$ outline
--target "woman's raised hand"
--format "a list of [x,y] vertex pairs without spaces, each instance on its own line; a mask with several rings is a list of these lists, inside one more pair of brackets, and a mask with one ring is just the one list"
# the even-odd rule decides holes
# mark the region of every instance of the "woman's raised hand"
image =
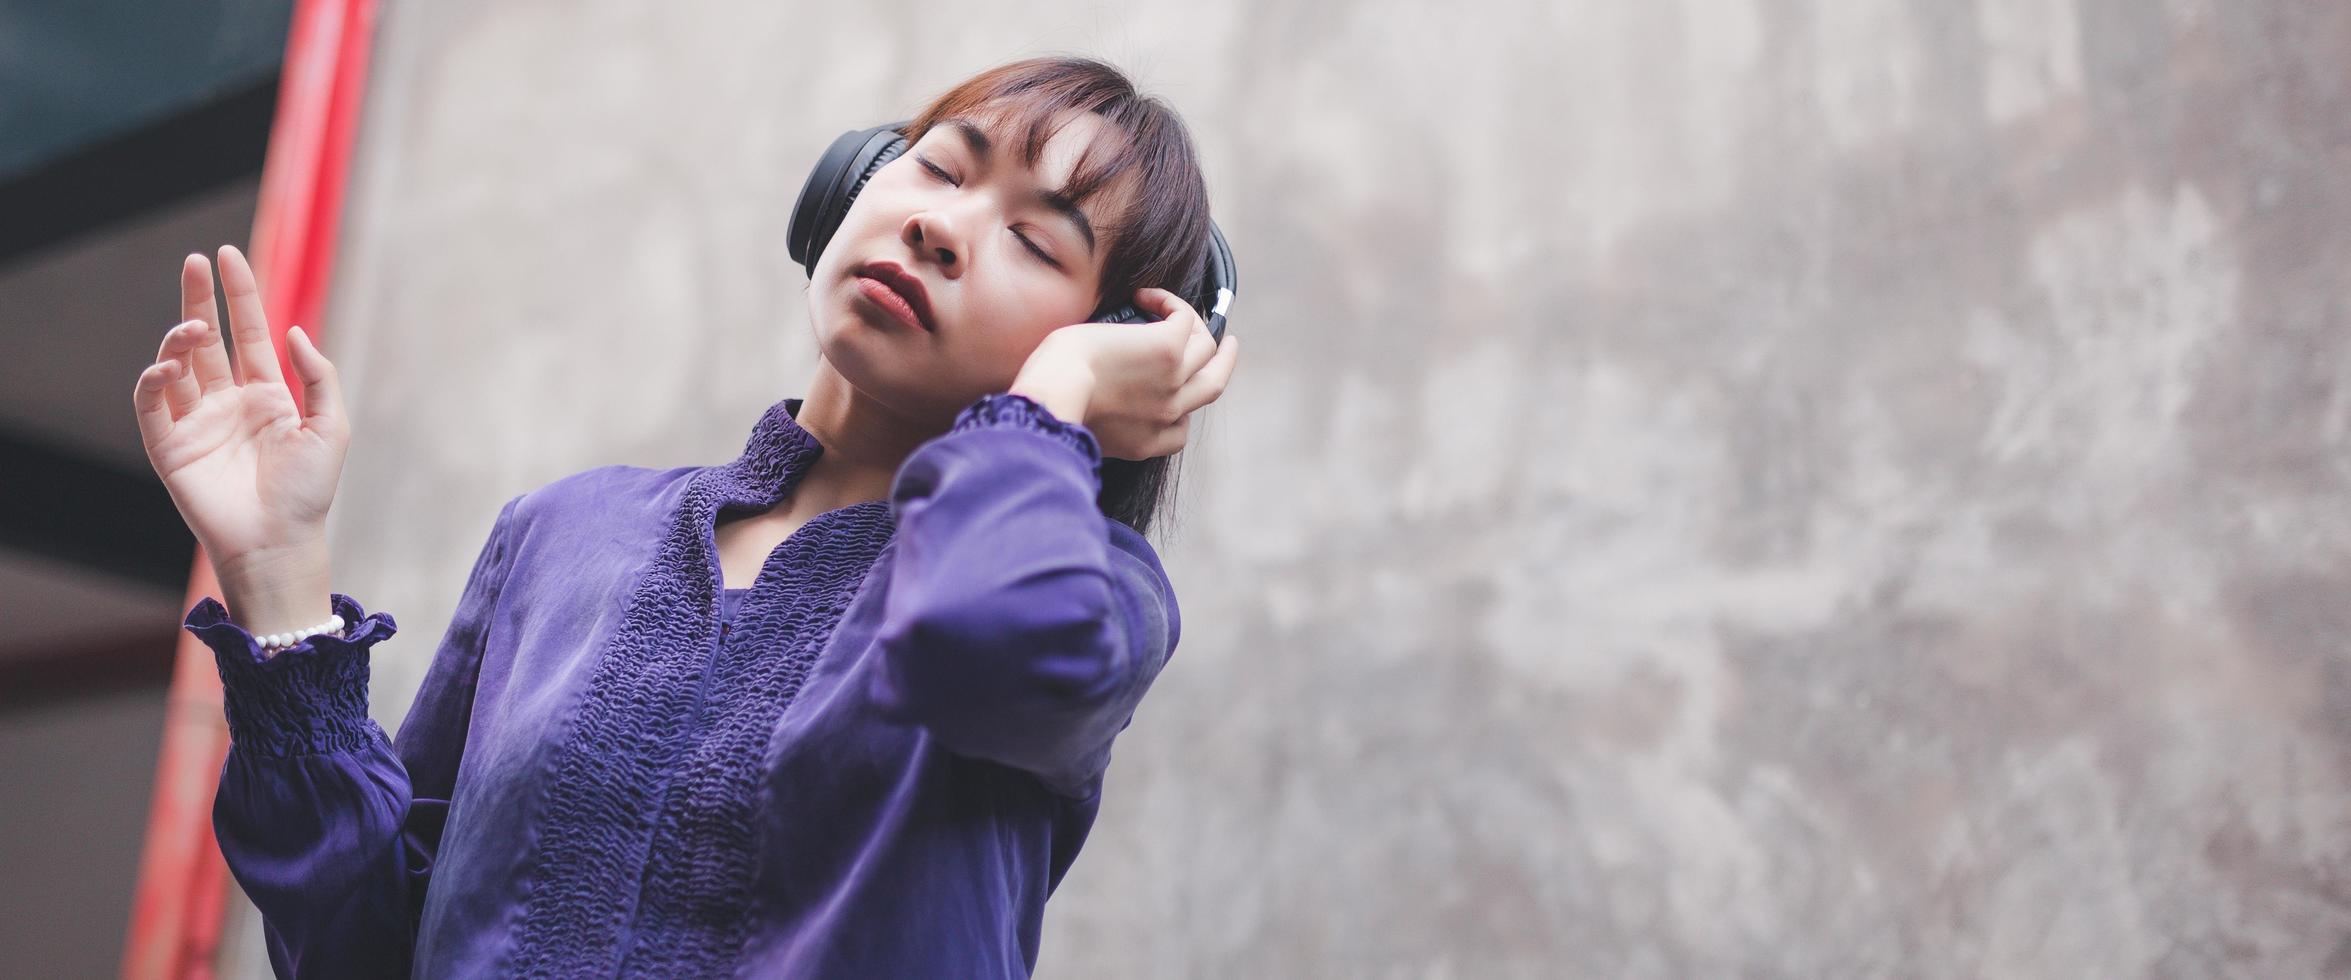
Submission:
[[1082,423],[1093,432],[1105,457],[1138,460],[1173,454],[1186,447],[1190,414],[1222,397],[1237,364],[1238,337],[1228,332],[1219,343],[1193,307],[1175,293],[1159,288],[1143,288],[1134,293],[1137,308],[1160,319],[1144,323],[1080,323],[1049,332],[1023,366],[1011,390],[1031,397],[1061,418]]
[[212,560],[233,619],[255,633],[295,629],[321,621],[330,614],[324,523],[341,474],[349,436],[336,370],[298,326],[289,331],[290,356],[306,397],[299,411],[274,351],[255,276],[240,251],[225,245],[219,251],[220,276],[229,314],[225,327],[235,346],[235,366],[223,341],[224,325],[215,307],[211,264],[200,254],[189,254],[181,269],[182,321],[164,335],[156,360],[138,376],[133,400],[146,454],[192,532]]

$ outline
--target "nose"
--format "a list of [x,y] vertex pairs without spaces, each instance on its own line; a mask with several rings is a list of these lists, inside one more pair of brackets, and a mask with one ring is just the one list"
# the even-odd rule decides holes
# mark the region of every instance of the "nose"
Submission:
[[937,261],[943,272],[951,278],[960,275],[959,241],[956,229],[942,213],[935,211],[922,211],[911,216],[902,228],[901,237],[917,254]]

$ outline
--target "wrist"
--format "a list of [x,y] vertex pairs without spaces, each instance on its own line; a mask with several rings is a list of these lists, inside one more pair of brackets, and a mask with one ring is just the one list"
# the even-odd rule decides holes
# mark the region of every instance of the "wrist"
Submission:
[[1006,393],[1024,396],[1040,404],[1060,420],[1083,425],[1091,399],[1093,383],[1090,373],[1064,358],[1048,355],[1032,357]]
[[299,630],[316,624],[333,615],[329,556],[322,540],[290,547],[253,552],[215,565],[225,606],[233,623],[256,635]]

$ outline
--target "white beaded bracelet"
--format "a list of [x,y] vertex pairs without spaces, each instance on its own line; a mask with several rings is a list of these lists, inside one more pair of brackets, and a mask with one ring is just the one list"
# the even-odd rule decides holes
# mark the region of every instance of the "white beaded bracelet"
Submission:
[[294,631],[263,635],[256,638],[265,650],[280,649],[290,647],[311,636],[339,631],[346,625],[338,613],[325,621],[314,626]]

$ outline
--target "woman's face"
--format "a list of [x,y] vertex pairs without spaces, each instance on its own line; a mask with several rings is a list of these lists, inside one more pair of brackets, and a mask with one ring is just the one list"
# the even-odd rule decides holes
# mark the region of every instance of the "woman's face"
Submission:
[[[1080,208],[1057,207],[1045,192],[1062,187],[1093,140],[1118,138],[1099,114],[1075,111],[1064,116],[1032,169],[1021,164],[1016,133],[992,131],[985,120],[942,120],[903,154],[881,168],[860,192],[813,270],[809,292],[812,324],[823,356],[851,385],[905,415],[943,421],[980,395],[1006,390],[1042,338],[1057,328],[1085,321],[1101,304],[1099,281],[1109,242],[1100,211],[1121,190],[1114,181]],[[903,321],[883,284],[893,263],[926,297],[913,303],[930,329]]]

